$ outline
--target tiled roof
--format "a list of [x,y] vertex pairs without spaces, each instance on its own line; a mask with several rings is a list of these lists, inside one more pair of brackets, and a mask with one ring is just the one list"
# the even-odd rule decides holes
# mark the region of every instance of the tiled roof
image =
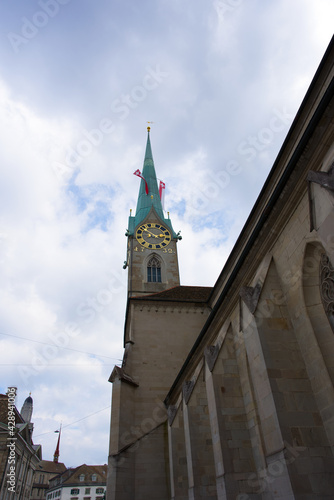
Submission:
[[[6,394],[0,394],[0,422],[6,424],[4,425],[8,425],[8,395]],[[15,420],[16,424],[21,423],[25,423],[16,407],[15,408]]]
[[190,286],[177,286],[158,293],[147,295],[143,295],[131,298],[141,300],[174,301],[199,302],[207,302],[212,291],[212,287]]
[[66,470],[66,466],[62,462],[56,463],[52,461],[43,460],[39,462],[37,467],[40,471],[59,474],[63,472]]
[[[107,475],[107,465],[88,465],[84,464],[72,469],[68,469],[61,475],[61,479],[60,483],[64,485],[80,484],[79,478],[81,474],[85,475],[85,480],[81,483],[84,485],[93,485],[97,483],[105,483]],[[91,478],[92,474],[96,474],[97,480],[93,482]],[[52,482],[56,479],[55,478]]]

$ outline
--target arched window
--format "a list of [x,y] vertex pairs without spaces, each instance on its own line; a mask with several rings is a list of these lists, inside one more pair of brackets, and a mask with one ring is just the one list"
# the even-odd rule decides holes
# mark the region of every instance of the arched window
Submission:
[[334,333],[334,268],[331,263],[327,255],[323,253],[320,260],[320,293],[323,305],[330,324]]
[[160,261],[156,256],[152,256],[147,265],[147,281],[150,282],[161,282],[161,266]]

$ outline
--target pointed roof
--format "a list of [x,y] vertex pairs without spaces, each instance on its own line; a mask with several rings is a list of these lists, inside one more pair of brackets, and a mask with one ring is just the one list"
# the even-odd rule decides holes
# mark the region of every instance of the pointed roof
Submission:
[[[148,132],[142,175],[144,177],[145,181],[141,179],[135,216],[129,216],[129,233],[133,234],[136,227],[147,217],[151,210],[154,210],[155,214],[161,219],[161,221],[168,225],[173,232],[173,236],[175,236],[170,219],[164,217],[162,205],[160,197],[152,152],[150,137],[150,127],[146,127]],[[146,181],[148,188],[148,194],[146,193],[145,182]]]
[[138,198],[136,212],[136,218],[139,222],[146,217],[153,206],[158,216],[163,219],[164,218],[162,206],[160,198],[158,186],[154,164],[150,140],[150,127],[148,127],[148,132],[144,163],[142,175],[146,181],[148,186],[148,194],[146,194],[145,187],[145,181],[142,179],[141,181]]
[[60,453],[60,442],[61,430],[61,426],[59,432],[58,437],[57,444],[54,455],[54,463],[58,463],[58,461]]
[[21,410],[21,415],[25,422],[30,423],[31,421],[33,409],[33,400],[31,397],[31,392],[28,397],[25,400]]

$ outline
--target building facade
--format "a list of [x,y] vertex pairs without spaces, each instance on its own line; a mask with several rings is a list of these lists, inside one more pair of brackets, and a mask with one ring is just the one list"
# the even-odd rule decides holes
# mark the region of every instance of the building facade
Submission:
[[69,469],[50,480],[50,486],[45,499],[49,500],[105,500],[106,483],[107,473],[107,465],[102,465],[92,466],[84,464],[73,469]]
[[107,500],[176,499],[287,500],[330,499],[334,497],[334,80],[334,43],[332,39],[259,196],[231,253],[213,288],[180,286],[177,261],[177,234],[161,212],[149,137],[136,213],[129,221],[127,266],[129,277],[129,290],[125,324],[123,365],[114,368],[110,380],[113,384]]
[[66,467],[63,463],[59,462],[49,461],[45,460],[41,460],[38,464],[34,473],[33,478],[33,483],[31,495],[30,500],[45,500],[49,489],[49,484],[51,479],[60,474],[66,471]]
[[17,409],[15,405],[16,388],[9,388],[6,395],[0,395],[0,499],[3,500],[29,500],[31,494],[33,482],[33,475],[41,459],[42,453],[41,446],[34,444],[32,439],[33,429],[33,424],[31,420],[33,408],[33,401],[31,397],[26,398],[20,413]]

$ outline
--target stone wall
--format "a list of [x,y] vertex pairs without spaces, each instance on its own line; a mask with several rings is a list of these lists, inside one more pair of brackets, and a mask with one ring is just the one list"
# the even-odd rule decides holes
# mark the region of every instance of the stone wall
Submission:
[[[333,251],[334,224],[326,235],[327,252],[318,233],[314,228],[310,233],[310,220],[307,187],[304,195],[267,254],[260,260],[251,280],[240,289],[240,296],[233,309],[229,303],[215,314],[223,325],[219,327],[218,320],[206,334],[211,344],[202,343],[197,363],[190,363],[182,378],[183,388],[170,395],[170,444],[171,490],[175,494],[170,498],[265,499],[331,499],[334,492],[334,467],[333,444],[334,414],[334,333],[322,297],[322,287],[333,287],[334,277],[327,250]],[[322,213],[329,212],[321,218],[324,225],[332,215],[326,198]],[[181,482],[177,475],[181,463]],[[184,458],[187,464],[187,478],[185,474]],[[322,202],[321,198],[316,200],[318,208]],[[191,391],[190,399],[185,388]],[[225,310],[231,311],[227,318]]]

